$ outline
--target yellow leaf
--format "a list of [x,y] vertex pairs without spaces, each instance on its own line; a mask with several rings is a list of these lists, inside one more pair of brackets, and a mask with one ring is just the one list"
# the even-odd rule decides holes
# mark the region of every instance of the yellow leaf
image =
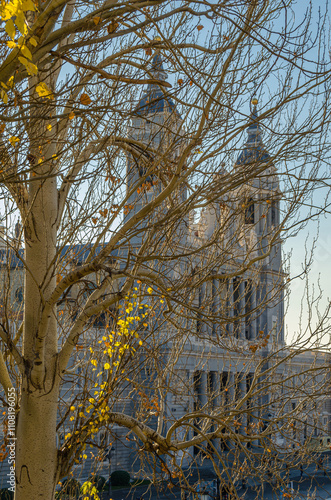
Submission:
[[18,4],[18,2],[15,2],[15,4],[11,2],[11,3],[6,4],[5,7],[3,7],[1,14],[2,20],[6,21],[7,20],[11,18],[15,15],[17,14]]
[[46,84],[47,83],[41,82],[36,86],[36,91],[40,97],[44,97],[50,99],[54,99],[54,97],[52,92]]
[[29,75],[35,75],[38,73],[38,69],[37,66],[29,61],[24,57],[18,57],[19,61],[24,65]]
[[99,16],[93,18],[93,20],[94,24],[97,25],[100,23],[101,19],[101,17],[97,17]]
[[14,40],[16,33],[15,26],[11,18],[6,22],[5,29],[6,32],[12,40]]
[[14,82],[14,78],[12,75],[7,82],[7,86],[10,88],[13,88]]
[[37,42],[35,38],[33,37],[32,36],[29,40],[30,44],[34,46],[35,47],[36,47],[38,43]]
[[25,18],[24,14],[22,10],[17,10],[16,15],[15,23],[21,34],[24,35],[26,34],[28,30],[26,25],[25,22]]
[[197,28],[198,31],[201,31],[203,29],[203,25],[198,25]]
[[13,136],[9,138],[9,141],[12,146],[18,145],[16,144],[21,140],[18,137],[14,136]]
[[26,66],[27,71],[29,75],[36,75],[38,73],[38,69],[36,65],[30,62],[28,62]]
[[32,0],[23,0],[22,5],[22,10],[26,12],[27,11],[36,11],[36,8]]
[[0,91],[0,96],[2,100],[4,103],[5,104],[9,103],[8,102],[8,96],[6,92],[2,89]]
[[118,22],[114,19],[113,19],[110,25],[107,26],[107,30],[109,34],[111,34],[116,31],[117,27],[119,26]]
[[3,104],[7,104],[8,102],[8,96],[6,92],[2,89],[0,89],[0,96],[2,100],[5,103]]
[[72,110],[69,114],[68,119],[69,117],[69,121],[70,120],[74,119],[75,115],[75,114]]
[[147,291],[150,295],[153,291],[153,290],[150,286],[148,289],[147,287]]
[[84,93],[80,96],[80,100],[81,104],[86,105],[86,106],[90,104],[91,102],[91,100],[88,94]]
[[52,130],[52,126],[53,125],[49,124],[48,123],[47,128],[50,132]]
[[104,370],[109,370],[110,368],[110,364],[109,363],[105,363],[104,368],[106,369]]
[[15,42],[11,41],[7,41],[7,46],[10,48],[15,48],[17,45]]
[[21,47],[21,51],[22,53],[27,59],[32,60],[32,55],[29,49],[24,45]]

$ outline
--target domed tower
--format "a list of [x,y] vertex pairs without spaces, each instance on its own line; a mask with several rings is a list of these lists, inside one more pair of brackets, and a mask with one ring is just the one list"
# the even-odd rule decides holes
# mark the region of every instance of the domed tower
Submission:
[[237,210],[242,228],[242,232],[251,243],[251,247],[247,246],[246,252],[253,252],[262,259],[256,265],[259,275],[255,280],[256,286],[256,305],[259,309],[259,316],[257,320],[257,327],[258,331],[270,336],[270,341],[282,345],[284,341],[283,323],[284,317],[284,306],[283,289],[284,275],[282,269],[281,241],[279,236],[280,214],[280,200],[281,196],[277,172],[272,160],[263,143],[261,126],[257,110],[257,100],[253,98],[252,103],[253,107],[247,129],[248,137],[243,149],[239,156],[235,165],[235,174],[243,180],[241,186],[236,193],[237,201]]
[[161,55],[157,52],[152,59],[148,77],[161,83],[149,83],[137,106],[132,114],[131,122],[128,129],[128,138],[132,140],[130,147],[130,152],[127,156],[127,193],[131,195],[128,200],[130,207],[126,217],[131,217],[161,192],[162,187],[169,178],[177,156],[179,156],[181,144],[183,144],[181,133],[182,120],[168,91],[170,84],[166,81],[167,75],[164,69]]

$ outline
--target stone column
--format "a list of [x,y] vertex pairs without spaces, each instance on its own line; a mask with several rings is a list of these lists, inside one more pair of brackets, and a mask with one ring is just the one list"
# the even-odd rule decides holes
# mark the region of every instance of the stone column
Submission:
[[[240,282],[239,290],[240,304],[239,312],[241,315],[245,315],[245,283],[242,279]],[[243,317],[240,321],[240,327],[239,329],[240,333],[239,338],[241,339],[245,339],[245,317]]]
[[[220,394],[220,372],[216,371],[214,373],[213,371],[214,377],[214,391],[215,395],[214,406],[214,410],[218,413],[216,414],[220,414],[222,410],[222,406]],[[219,452],[220,450],[220,442],[218,438],[212,441],[215,447]],[[215,422],[214,429],[218,429],[217,428],[219,424]]]
[[212,284],[212,294],[213,302],[212,307],[213,323],[212,327],[213,331],[212,330],[213,335],[221,334],[225,334],[221,331],[219,324],[220,324],[221,304],[221,295],[222,287],[223,285],[222,280],[219,280],[213,279]]
[[227,295],[226,306],[225,316],[229,318],[230,320],[227,324],[226,329],[227,327],[227,334],[231,337],[233,337],[234,333],[234,325],[233,321],[234,315],[233,294],[233,281],[231,278],[227,283],[227,289],[226,291]]
[[[252,313],[251,318],[251,340],[256,339],[257,335],[257,322],[256,318],[257,312],[254,312]],[[251,300],[251,310],[254,311],[256,308],[256,287],[252,285]]]

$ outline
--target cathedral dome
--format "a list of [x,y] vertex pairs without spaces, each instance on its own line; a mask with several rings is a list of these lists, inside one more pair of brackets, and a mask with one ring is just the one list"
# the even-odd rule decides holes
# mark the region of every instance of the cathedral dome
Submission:
[[[135,110],[135,115],[147,115],[161,113],[165,112],[172,113],[176,108],[175,104],[165,90],[166,89],[161,89],[160,85],[156,84],[148,84],[146,91],[140,100],[136,109]],[[164,70],[161,55],[157,52],[153,58],[150,71],[151,77],[161,81],[166,81],[167,74]]]
[[248,137],[247,141],[243,150],[240,154],[236,162],[235,166],[239,166],[246,165],[254,163],[266,163],[270,160],[270,156],[266,150],[264,145],[262,141],[261,133],[261,129],[258,119],[259,121],[256,105],[258,100],[254,99],[252,103],[254,107],[250,117],[250,123],[247,129]]

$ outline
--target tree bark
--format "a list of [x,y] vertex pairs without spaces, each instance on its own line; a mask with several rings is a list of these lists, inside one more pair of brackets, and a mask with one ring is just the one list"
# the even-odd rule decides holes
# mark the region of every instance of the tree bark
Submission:
[[[56,256],[57,218],[58,212],[56,179],[52,175],[52,163],[45,161],[40,166],[36,165],[30,181],[29,192],[29,216],[25,229],[25,259],[27,270],[25,277],[25,298],[23,344],[23,352],[25,363],[25,370],[23,375],[20,408],[17,425],[16,476],[16,489],[15,500],[53,499],[58,476],[57,465],[56,427],[60,380],[57,370],[57,356],[58,348],[57,315],[56,305],[48,308],[48,315],[42,315],[56,286],[57,260]],[[52,151],[47,151],[44,156],[49,157]]]
[[15,500],[50,500],[54,498],[57,481],[57,457],[56,434],[57,409],[59,390],[57,383],[50,392],[30,391],[26,381],[22,390],[20,414],[18,418],[17,429],[17,438],[16,485]]

